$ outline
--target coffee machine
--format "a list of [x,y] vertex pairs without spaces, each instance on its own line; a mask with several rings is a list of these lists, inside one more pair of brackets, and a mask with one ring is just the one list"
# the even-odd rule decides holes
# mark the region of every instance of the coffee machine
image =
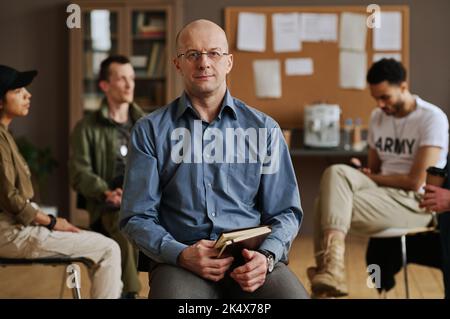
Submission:
[[338,104],[321,104],[317,104],[306,106],[304,110],[304,142],[305,146],[321,148],[327,148],[338,147],[340,142],[340,116],[341,110]]

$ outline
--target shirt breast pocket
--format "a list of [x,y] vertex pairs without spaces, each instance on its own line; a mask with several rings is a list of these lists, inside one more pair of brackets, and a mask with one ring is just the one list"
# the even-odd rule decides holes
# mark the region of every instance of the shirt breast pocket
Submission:
[[227,186],[227,193],[232,197],[248,205],[252,205],[257,194],[259,187],[261,172],[261,163],[228,163]]

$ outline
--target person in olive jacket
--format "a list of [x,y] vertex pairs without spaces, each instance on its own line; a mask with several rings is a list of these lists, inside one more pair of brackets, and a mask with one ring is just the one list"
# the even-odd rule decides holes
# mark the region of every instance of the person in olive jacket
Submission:
[[110,56],[101,63],[98,84],[105,96],[98,110],[87,114],[76,126],[71,137],[71,153],[69,163],[70,182],[74,190],[78,193],[79,205],[88,210],[90,214],[90,225],[92,229],[116,240],[121,249],[122,257],[122,280],[124,284],[122,298],[135,298],[141,289],[136,265],[137,259],[137,250],[119,230],[119,213],[122,195],[122,186],[129,140],[130,132],[135,122],[144,115],[143,111],[133,102],[135,73],[129,59],[123,56]]
[[100,234],[94,232],[81,230],[63,218],[45,214],[36,203],[32,202],[34,194],[29,167],[19,152],[18,148],[9,130],[10,124],[15,118],[27,116],[30,110],[31,95],[25,87],[30,84],[37,73],[36,71],[19,72],[11,67],[0,65],[0,257],[7,258],[25,258],[80,257],[89,258],[98,265],[92,268],[89,274],[92,282],[91,293],[91,298],[119,298],[122,290],[120,249],[116,242]]

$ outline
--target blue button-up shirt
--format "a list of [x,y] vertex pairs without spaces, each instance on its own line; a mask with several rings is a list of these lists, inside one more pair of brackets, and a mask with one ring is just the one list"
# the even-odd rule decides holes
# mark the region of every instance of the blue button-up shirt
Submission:
[[276,261],[286,261],[290,247],[299,230],[302,218],[302,212],[297,182],[287,146],[280,134],[279,126],[272,118],[234,98],[226,91],[219,114],[210,124],[202,121],[185,93],[173,102],[138,121],[132,131],[126,170],[121,213],[121,228],[127,235],[144,253],[157,262],[176,264],[178,256],[186,247],[202,239],[216,240],[222,231],[270,224],[272,231],[259,248],[273,252]]

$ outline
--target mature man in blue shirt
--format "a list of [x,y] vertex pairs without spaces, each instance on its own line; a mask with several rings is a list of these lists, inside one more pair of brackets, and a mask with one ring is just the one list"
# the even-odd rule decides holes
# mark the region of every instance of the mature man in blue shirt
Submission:
[[[184,27],[177,36],[177,56],[173,61],[184,82],[184,93],[170,104],[144,118],[135,125],[132,133],[122,203],[121,228],[142,251],[151,258],[150,285],[150,298],[217,298],[226,297],[249,298],[308,298],[307,292],[297,278],[286,266],[289,250],[301,224],[302,213],[297,182],[286,144],[279,134],[279,127],[274,120],[231,96],[226,86],[226,76],[233,66],[233,56],[228,53],[228,45],[225,33],[218,25],[206,20],[197,20]],[[219,251],[213,245],[222,231],[268,224],[273,230],[257,250],[243,249],[244,264],[233,268],[233,257],[216,258]]]

